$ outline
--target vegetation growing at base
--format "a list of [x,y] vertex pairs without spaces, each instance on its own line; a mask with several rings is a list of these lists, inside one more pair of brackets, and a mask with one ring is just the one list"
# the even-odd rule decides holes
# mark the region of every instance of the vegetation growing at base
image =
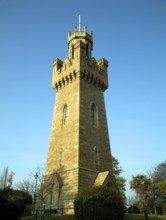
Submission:
[[97,219],[104,220],[108,220],[106,219],[113,220],[123,220],[124,218],[124,206],[120,195],[118,191],[112,187],[100,186],[96,187],[92,187],[85,190],[75,199],[74,203],[74,207],[75,215],[77,220],[99,220]]
[[28,194],[22,191],[6,188],[4,189],[0,189],[0,219],[10,219],[15,220],[24,213],[29,214],[30,210],[30,206],[32,202],[32,197]]
[[[44,216],[44,220],[76,220],[75,216],[71,215],[66,215],[62,216]],[[125,214],[125,216],[124,220],[144,220],[144,215],[142,214]],[[156,216],[154,215],[149,215],[149,220],[156,220]],[[30,217],[23,217],[20,219],[25,220],[32,220],[32,216],[28,216]],[[163,216],[158,216],[158,220],[166,220],[166,216],[165,216],[161,215]]]

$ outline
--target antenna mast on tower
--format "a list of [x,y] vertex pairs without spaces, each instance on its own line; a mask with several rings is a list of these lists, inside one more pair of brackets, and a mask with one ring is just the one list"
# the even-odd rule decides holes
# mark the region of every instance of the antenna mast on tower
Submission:
[[81,30],[81,16],[79,14],[79,33]]

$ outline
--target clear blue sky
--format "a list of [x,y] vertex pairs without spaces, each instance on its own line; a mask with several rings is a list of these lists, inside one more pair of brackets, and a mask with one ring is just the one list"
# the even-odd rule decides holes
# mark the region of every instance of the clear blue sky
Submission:
[[124,170],[123,176],[129,181],[132,175],[144,172],[159,163],[166,159],[166,0],[112,0],[94,1],[86,0],[82,1],[78,0],[0,0],[0,172],[6,166],[15,173],[14,183],[28,178],[28,174],[35,171],[37,166],[46,162],[54,104],[55,94],[51,88],[52,66],[52,61],[58,57],[62,60],[68,56],[67,45],[67,31],[73,32],[74,26],[78,24],[78,15],[81,14],[82,26],[86,24],[88,32],[94,31],[94,48],[93,55],[97,60],[103,57],[109,61],[109,88],[105,94],[105,98],[112,154],[118,159]]

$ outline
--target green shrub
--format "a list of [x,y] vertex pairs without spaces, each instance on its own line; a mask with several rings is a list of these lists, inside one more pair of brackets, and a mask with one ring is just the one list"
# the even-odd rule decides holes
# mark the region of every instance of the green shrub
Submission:
[[30,206],[32,199],[30,195],[24,192],[17,190],[15,190],[6,188],[4,189],[0,189],[0,219],[9,219],[16,220],[19,216],[25,212],[28,206]]
[[74,204],[75,215],[78,220],[123,220],[124,218],[124,208],[122,200],[119,193],[115,188],[101,186],[99,187],[95,187],[89,188],[85,190],[75,199]]

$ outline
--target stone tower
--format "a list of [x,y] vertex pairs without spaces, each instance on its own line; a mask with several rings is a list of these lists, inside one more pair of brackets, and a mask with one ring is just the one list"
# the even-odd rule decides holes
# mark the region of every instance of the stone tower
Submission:
[[50,141],[45,174],[45,182],[49,182],[49,191],[45,202],[47,208],[55,209],[61,206],[63,206],[65,213],[73,213],[73,202],[76,195],[83,189],[91,185],[98,184],[106,184],[109,180],[112,173],[112,167],[110,147],[107,123],[103,92],[108,88],[108,77],[107,72],[108,62],[103,58],[97,61],[92,57],[93,43],[93,34],[86,31],[86,27],[82,30],[77,30],[76,26],[73,34],[68,33],[68,57],[63,61],[56,59],[53,63],[52,87],[56,93],[56,99],[54,109]]

